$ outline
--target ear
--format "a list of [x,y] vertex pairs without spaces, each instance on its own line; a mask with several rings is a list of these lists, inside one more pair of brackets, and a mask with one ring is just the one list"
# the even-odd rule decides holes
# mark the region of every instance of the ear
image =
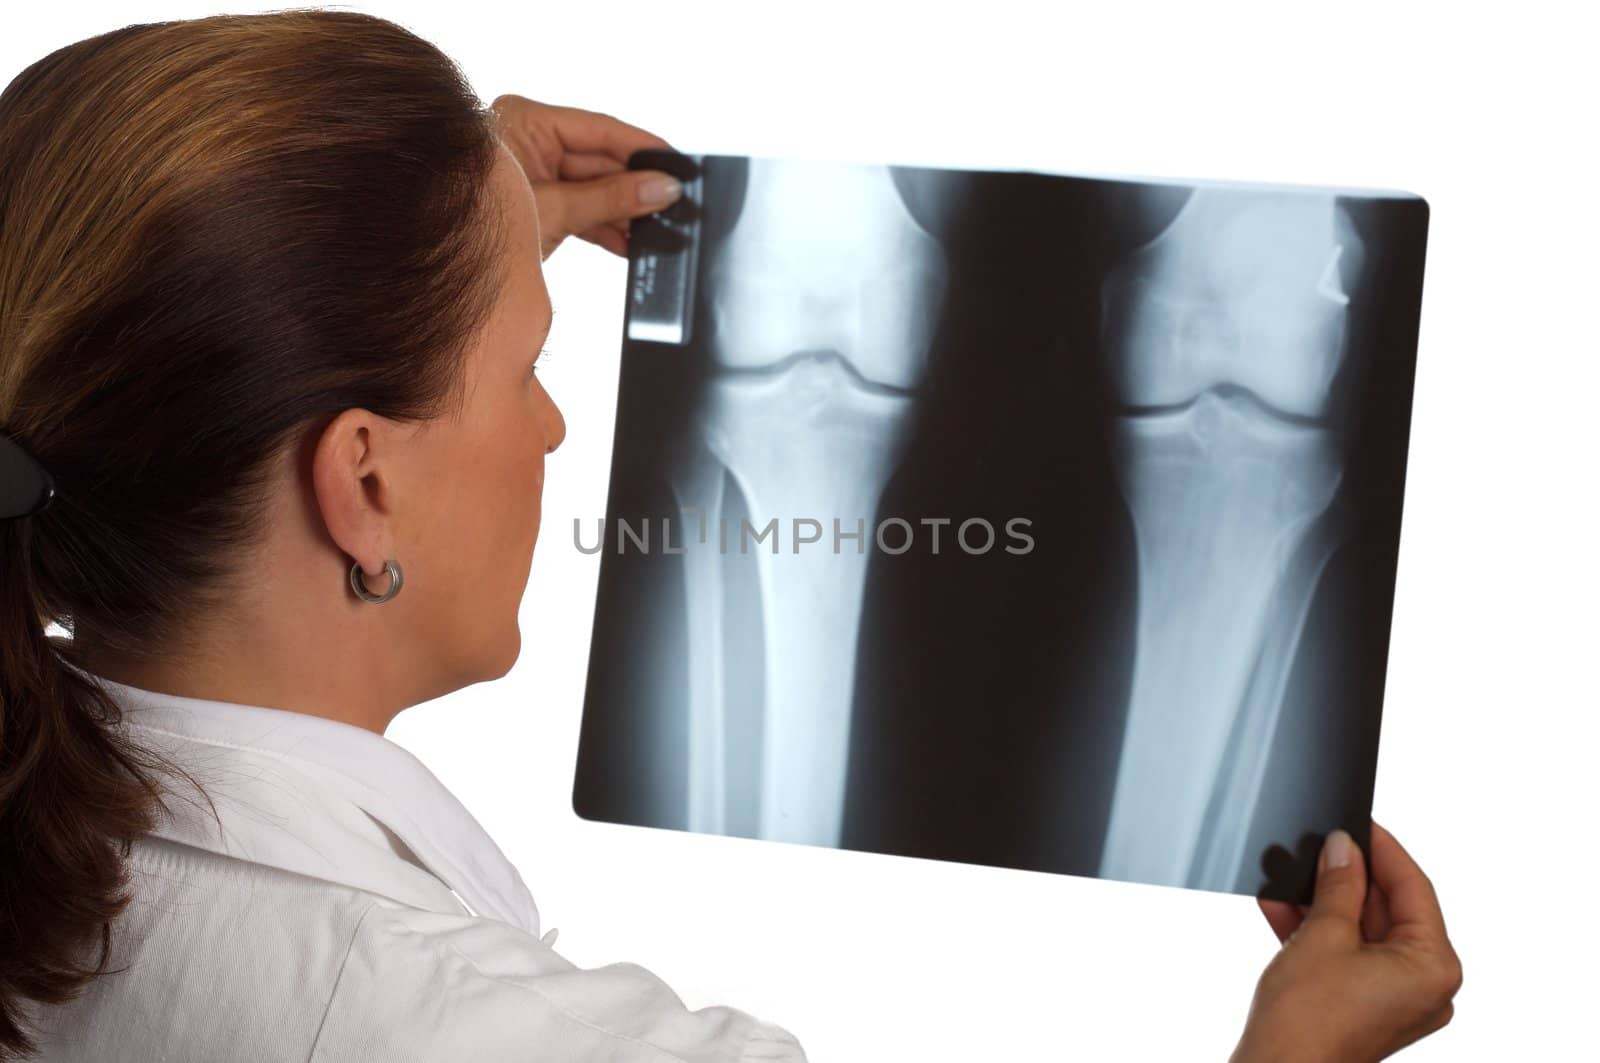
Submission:
[[383,572],[385,559],[393,556],[393,521],[396,501],[397,427],[391,421],[361,408],[350,408],[333,417],[317,437],[311,453],[311,477],[315,506],[332,541],[350,558],[360,563],[365,574],[376,576]]

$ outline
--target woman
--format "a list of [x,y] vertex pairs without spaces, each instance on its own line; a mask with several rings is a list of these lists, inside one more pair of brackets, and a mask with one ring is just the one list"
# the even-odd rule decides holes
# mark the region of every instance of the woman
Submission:
[[[0,1057],[63,1060],[803,1059],[793,1035],[729,1007],[688,1011],[663,983],[632,964],[580,971],[552,950],[523,881],[465,809],[383,731],[402,708],[507,673],[519,652],[517,613],[537,532],[544,457],[560,445],[566,426],[535,373],[551,310],[540,263],[570,234],[624,254],[629,220],[670,203],[678,191],[666,175],[624,171],[627,155],[665,142],[608,118],[505,96],[483,109],[448,58],[396,25],[356,13],[301,11],[128,27],[62,48],[19,74],[0,99],[0,766]],[[1331,835],[1311,910],[1263,904],[1284,947],[1263,976],[1236,1059],[1376,1059],[1448,1022],[1459,973],[1430,885],[1393,838],[1375,826],[1370,887],[1364,858],[1343,833]],[[71,624],[71,641],[44,635],[51,617]]]

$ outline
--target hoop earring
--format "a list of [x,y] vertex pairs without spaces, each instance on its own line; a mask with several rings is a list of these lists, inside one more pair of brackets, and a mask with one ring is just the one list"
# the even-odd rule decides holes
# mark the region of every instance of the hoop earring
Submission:
[[359,561],[353,563],[349,576],[351,587],[360,599],[369,603],[382,603],[394,597],[399,591],[403,582],[402,569],[398,562],[393,560],[385,560],[385,568],[390,577],[390,587],[380,595],[376,595],[369,591],[365,585]]

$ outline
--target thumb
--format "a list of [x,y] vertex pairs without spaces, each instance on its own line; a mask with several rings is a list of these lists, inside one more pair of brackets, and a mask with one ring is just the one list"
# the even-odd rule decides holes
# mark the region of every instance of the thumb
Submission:
[[660,210],[672,204],[681,196],[682,184],[671,175],[657,171],[642,170],[623,172],[587,180],[543,183],[536,188],[536,200],[540,203],[541,221],[549,214],[562,235],[584,232],[596,226],[624,221]]
[[1367,877],[1363,855],[1350,834],[1342,829],[1336,829],[1327,836],[1320,854],[1313,902],[1307,914],[1307,921],[1336,922],[1346,924],[1359,937],[1359,925],[1365,900]]

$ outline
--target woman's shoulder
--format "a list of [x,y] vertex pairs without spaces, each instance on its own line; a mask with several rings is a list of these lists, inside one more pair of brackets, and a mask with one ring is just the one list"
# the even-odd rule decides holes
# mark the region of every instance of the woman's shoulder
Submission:
[[622,963],[582,969],[529,933],[495,919],[424,911],[380,901],[364,911],[351,943],[312,1058],[317,1061],[375,1058],[429,1060],[451,1058],[494,1060],[527,1059],[536,1047],[539,1058],[602,1058],[619,1061],[704,1060],[804,1061],[799,1041],[786,1031],[730,1006],[712,1005],[692,1011],[664,981],[638,964]]
[[634,963],[581,969],[530,932],[497,919],[417,908],[356,888],[147,836],[135,843],[129,859],[132,900],[113,934],[112,975],[94,980],[80,999],[41,1018],[46,1061],[142,1058],[301,1060],[325,1063],[378,1059],[397,1062],[448,1059],[603,1058],[616,1061],[804,1060],[795,1037],[730,1006],[690,1009],[664,981]]
[[41,1060],[198,1059],[307,1059],[315,1044],[320,1022],[339,985],[339,966],[368,910],[380,899],[347,887],[223,856],[146,835],[134,841],[127,860],[129,902],[113,926],[107,973],[92,980],[74,1001],[38,1010],[34,1026],[41,1032]]

